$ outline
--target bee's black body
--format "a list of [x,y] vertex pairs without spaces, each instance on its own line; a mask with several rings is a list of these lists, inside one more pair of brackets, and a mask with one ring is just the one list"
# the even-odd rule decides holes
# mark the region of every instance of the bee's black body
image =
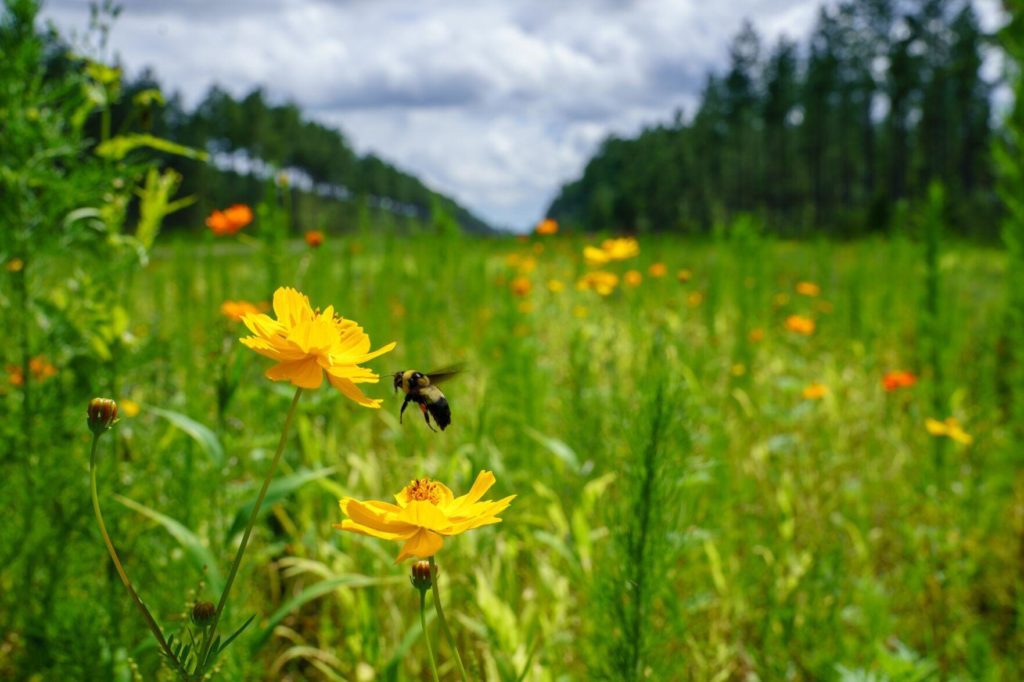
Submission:
[[396,391],[401,388],[406,395],[400,411],[400,422],[406,408],[411,401],[419,405],[429,428],[433,428],[430,423],[431,416],[442,431],[446,429],[451,423],[451,412],[449,404],[441,390],[431,382],[451,376],[455,371],[439,372],[428,375],[415,370],[394,373],[394,387]]

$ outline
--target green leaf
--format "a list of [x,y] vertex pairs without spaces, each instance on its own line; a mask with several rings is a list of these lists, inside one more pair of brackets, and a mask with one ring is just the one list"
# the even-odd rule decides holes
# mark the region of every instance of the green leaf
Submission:
[[312,600],[343,587],[356,588],[405,582],[404,576],[371,577],[355,574],[347,574],[319,582],[309,586],[280,606],[268,619],[266,624],[256,635],[251,647],[254,652],[260,648],[271,635],[275,627],[290,613]]
[[205,569],[207,579],[213,592],[218,594],[222,591],[224,580],[214,557],[198,536],[178,521],[137,502],[119,495],[114,495],[115,499],[125,506],[147,517],[159,524],[186,549],[200,569]]
[[188,435],[209,455],[216,465],[222,466],[224,458],[224,453],[222,445],[214,432],[202,424],[181,413],[150,406],[146,406],[146,409],[167,420],[174,426]]
[[114,137],[102,143],[96,147],[95,152],[98,156],[115,160],[121,160],[130,152],[143,147],[153,149],[167,153],[204,161],[208,159],[208,153],[148,134],[129,134]]
[[577,455],[573,449],[561,440],[549,437],[531,428],[527,427],[525,429],[526,434],[541,445],[565,464],[570,469],[574,471],[580,471],[580,466]]
[[[338,467],[327,467],[316,470],[301,470],[293,474],[274,480],[269,487],[261,512],[265,512],[273,504],[289,495],[309,482],[329,476],[336,471]],[[226,536],[227,540],[243,530],[251,513],[256,501],[256,495],[238,510]]]

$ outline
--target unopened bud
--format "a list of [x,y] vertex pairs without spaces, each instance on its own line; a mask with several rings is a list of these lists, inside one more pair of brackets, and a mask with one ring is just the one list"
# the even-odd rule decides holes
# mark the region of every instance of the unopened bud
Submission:
[[[415,562],[412,566],[410,580],[412,585],[419,590],[426,590],[432,588],[432,569],[428,561],[421,560]],[[434,566],[433,572],[436,576],[437,569]]]
[[88,425],[90,429],[94,434],[99,435],[109,429],[115,422],[117,418],[117,405],[115,401],[111,399],[101,398],[94,398],[89,403],[87,412],[88,418]]
[[214,604],[210,602],[199,602],[194,605],[191,614],[191,622],[197,626],[204,627],[212,622],[216,612],[216,608]]

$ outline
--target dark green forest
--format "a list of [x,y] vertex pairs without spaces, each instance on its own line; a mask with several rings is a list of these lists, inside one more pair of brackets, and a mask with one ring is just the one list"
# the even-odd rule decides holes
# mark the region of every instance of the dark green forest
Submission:
[[646,129],[634,139],[607,138],[578,179],[562,188],[548,212],[563,223],[584,230],[666,231],[701,232],[740,213],[754,213],[770,231],[789,236],[820,234],[850,236],[902,226],[906,209],[925,197],[929,184],[938,181],[946,187],[950,224],[969,237],[992,238],[998,233],[998,204],[994,195],[990,148],[994,137],[992,104],[995,85],[982,76],[983,59],[992,41],[982,31],[970,2],[942,0],[861,0],[822,8],[805,45],[784,37],[769,47],[750,22],[745,24],[730,44],[730,62],[726,72],[709,74],[694,113],[688,118],[678,111],[671,122]]

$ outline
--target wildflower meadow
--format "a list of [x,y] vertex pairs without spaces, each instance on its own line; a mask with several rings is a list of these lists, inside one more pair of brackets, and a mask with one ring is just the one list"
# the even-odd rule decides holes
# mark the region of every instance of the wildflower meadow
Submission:
[[[519,235],[459,229],[458,211],[436,196],[422,215],[386,202],[315,194],[283,170],[196,187],[183,174],[213,162],[210,150],[145,127],[155,93],[127,95],[115,66],[55,47],[35,25],[35,3],[7,1],[0,28],[0,393],[0,680],[500,680],[505,682],[587,680],[1012,680],[1024,677],[1024,325],[1023,101],[1014,101],[994,150],[1001,239],[972,239],[955,229],[956,196],[939,181],[899,207],[892,229],[847,239],[779,235],[754,211],[723,211],[699,234],[636,228],[596,231],[547,215]],[[1020,19],[1016,14],[1003,39],[1009,64],[1023,56]]]

